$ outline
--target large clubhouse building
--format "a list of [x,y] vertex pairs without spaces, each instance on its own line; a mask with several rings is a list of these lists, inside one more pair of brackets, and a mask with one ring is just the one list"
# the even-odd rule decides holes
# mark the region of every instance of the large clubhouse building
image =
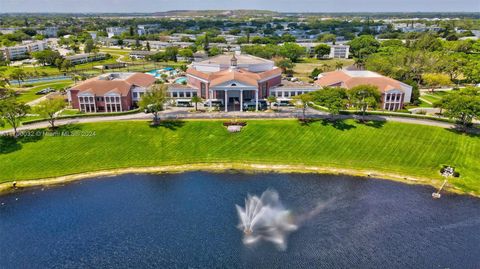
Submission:
[[328,72],[319,75],[316,83],[320,88],[327,87],[340,87],[348,89],[360,85],[372,85],[377,87],[381,93],[381,109],[392,111],[402,109],[406,103],[411,102],[412,86],[406,84],[388,77],[383,76],[375,72],[362,70],[361,71],[339,70],[338,71]]
[[[403,108],[405,103],[410,103],[412,87],[399,81],[378,74],[370,71],[358,71],[340,70],[321,74],[314,84],[305,83],[297,81],[293,82],[282,79],[282,70],[274,65],[273,61],[245,54],[236,54],[232,55],[220,55],[204,60],[193,62],[186,72],[183,83],[168,84],[168,94],[172,101],[178,105],[183,104],[191,105],[192,96],[200,96],[204,101],[205,106],[209,108],[219,108],[225,111],[259,110],[266,107],[266,99],[270,96],[275,96],[278,104],[289,104],[294,96],[318,90],[324,87],[343,87],[349,89],[355,86],[367,84],[377,86],[382,94],[382,101],[381,108],[385,110],[398,110]],[[118,112],[130,110],[136,107],[141,97],[156,80],[153,75],[140,73],[110,73],[93,78],[71,88],[68,92],[68,99],[72,107],[85,112]]]
[[274,65],[273,61],[249,55],[241,54],[235,55],[219,55],[209,59],[193,63],[187,71],[187,85],[172,85],[168,88],[172,98],[187,98],[195,94],[206,100],[209,107],[215,104],[223,106],[225,111],[238,110],[243,111],[245,103],[251,104],[255,110],[259,110],[259,100],[265,100],[268,96],[273,95],[282,100],[288,100],[293,96],[317,90],[318,86],[298,83],[291,83],[287,86],[282,79],[282,70]]

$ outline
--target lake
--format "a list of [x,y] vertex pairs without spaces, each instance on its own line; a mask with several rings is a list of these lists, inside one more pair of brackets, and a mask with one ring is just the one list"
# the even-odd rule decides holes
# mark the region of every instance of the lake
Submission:
[[[480,199],[452,194],[443,194],[440,200],[431,199],[432,187],[414,186],[390,181],[342,176],[308,174],[226,173],[190,172],[181,174],[137,175],[128,174],[109,178],[90,179],[61,186],[24,189],[0,196],[0,268],[257,268],[480,268]],[[242,241],[243,232],[236,226],[240,222],[234,205],[244,206],[247,194],[260,195],[267,189],[276,190],[284,207],[289,209],[293,217],[302,220],[297,230],[288,234],[286,250],[280,250],[270,242],[262,241],[254,245],[244,245]],[[314,209],[323,204],[321,211]]]

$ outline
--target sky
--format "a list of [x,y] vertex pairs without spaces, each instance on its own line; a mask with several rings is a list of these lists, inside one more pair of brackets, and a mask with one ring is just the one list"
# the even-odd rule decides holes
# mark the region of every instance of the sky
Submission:
[[173,10],[230,9],[259,9],[286,12],[417,12],[456,12],[461,11],[476,12],[480,12],[480,0],[242,0],[238,1],[226,0],[0,0],[0,13],[9,12],[70,12],[74,13],[91,12],[153,12]]

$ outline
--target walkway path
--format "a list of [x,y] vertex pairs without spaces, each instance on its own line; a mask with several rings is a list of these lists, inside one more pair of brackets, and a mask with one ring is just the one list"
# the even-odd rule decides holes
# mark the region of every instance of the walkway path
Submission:
[[[280,119],[297,118],[302,116],[301,111],[285,111],[269,113],[263,112],[216,112],[192,113],[187,110],[174,108],[161,113],[160,117],[162,120],[171,119],[232,119],[236,118],[255,119]],[[152,120],[152,114],[137,113],[128,115],[91,117],[67,119],[60,119],[56,121],[56,125],[61,125],[85,123],[117,121],[132,120]],[[365,116],[366,120],[386,121],[399,122],[413,124],[417,124],[447,128],[454,128],[455,124],[425,119],[419,119],[393,116],[373,115]],[[325,112],[312,109],[308,109],[306,114],[308,118],[319,119],[330,118],[329,114]],[[46,120],[41,122],[25,125],[18,128],[19,131],[31,130],[41,128],[45,128],[50,125]],[[354,115],[338,115],[334,118],[341,119],[345,119],[360,118],[360,116]],[[14,130],[8,130],[0,131],[0,134],[10,133]],[[480,130],[475,130],[477,134]]]

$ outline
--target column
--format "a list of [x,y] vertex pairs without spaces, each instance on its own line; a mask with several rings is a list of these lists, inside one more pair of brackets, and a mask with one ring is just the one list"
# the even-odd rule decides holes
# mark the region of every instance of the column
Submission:
[[240,112],[243,112],[243,90],[240,90]]
[[228,112],[228,102],[227,91],[225,88],[224,92],[225,98],[224,108],[225,106],[225,112]]
[[210,96],[209,101],[209,109],[212,110],[212,102],[213,90],[209,90],[209,98]]
[[258,111],[258,89],[256,89],[255,94],[255,111]]

